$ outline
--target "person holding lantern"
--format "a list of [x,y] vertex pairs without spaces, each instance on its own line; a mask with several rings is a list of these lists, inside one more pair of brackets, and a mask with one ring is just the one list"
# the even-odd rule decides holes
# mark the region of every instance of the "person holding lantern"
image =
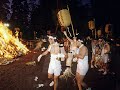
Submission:
[[74,76],[74,75],[71,70],[72,63],[73,61],[76,62],[76,57],[74,60],[74,55],[76,54],[78,49],[77,48],[77,37],[73,37],[73,39],[70,39],[67,35],[66,31],[63,32],[66,37],[70,43],[69,51],[68,52],[66,62],[66,68],[64,72],[63,71],[63,75],[61,75],[61,78],[63,78],[67,79],[69,77]]
[[82,90],[82,86],[83,87],[87,88],[87,86],[85,82],[83,80],[85,76],[88,71],[89,67],[88,60],[88,51],[87,47],[83,44],[82,43],[83,41],[79,39],[78,38],[77,45],[79,47],[79,51],[78,54],[73,55],[77,58],[77,63],[76,76],[77,83],[79,90]]

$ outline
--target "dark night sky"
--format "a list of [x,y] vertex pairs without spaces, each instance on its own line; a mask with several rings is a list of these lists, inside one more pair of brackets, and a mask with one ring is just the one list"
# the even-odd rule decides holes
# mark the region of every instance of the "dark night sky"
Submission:
[[87,23],[87,20],[91,17],[95,17],[96,25],[98,27],[103,26],[107,23],[109,23],[109,22],[113,24],[113,31],[114,29],[113,34],[114,34],[118,36],[120,36],[120,16],[119,12],[120,8],[119,5],[119,1],[117,0],[51,0],[51,2],[48,0],[43,0],[46,5],[47,6],[54,9],[57,8],[65,7],[67,3],[69,5],[71,13],[72,19],[74,26],[74,27],[78,27],[76,26],[78,23],[81,24],[81,27],[78,28],[84,27],[87,26],[82,24],[83,22]]
[[[113,24],[114,30],[113,28],[114,32],[113,33],[118,36],[120,36],[120,25],[119,20],[120,22],[120,16],[119,12],[120,8],[119,1],[117,0],[26,0],[29,1],[40,1],[40,3],[39,8],[36,9],[32,15],[32,25],[39,25],[36,27],[40,28],[40,25],[46,27],[45,25],[49,25],[47,27],[53,26],[56,25],[57,15],[56,10],[59,9],[66,8],[67,4],[69,5],[71,15],[75,30],[77,28],[80,32],[84,32],[85,29],[87,29],[87,24],[88,20],[92,17],[94,17],[96,22],[96,26],[98,27],[102,25],[104,26],[105,24],[109,22]],[[12,1],[14,0],[10,0],[8,1]],[[25,0],[21,0],[19,1],[23,1]],[[35,29],[34,26],[33,28]],[[5,0],[1,0],[3,1]]]
[[120,36],[120,15],[119,11],[120,9],[119,2],[116,0],[93,0],[93,6],[95,17],[97,18],[97,22],[101,24],[108,23],[109,22],[113,24],[113,28],[114,32],[117,36]]

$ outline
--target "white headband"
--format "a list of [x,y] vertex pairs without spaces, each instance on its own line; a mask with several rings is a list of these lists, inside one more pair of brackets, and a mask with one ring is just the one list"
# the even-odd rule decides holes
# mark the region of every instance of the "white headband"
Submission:
[[56,37],[50,36],[48,36],[49,40],[51,38],[52,39],[56,39]]
[[78,41],[83,42],[83,40],[78,39]]

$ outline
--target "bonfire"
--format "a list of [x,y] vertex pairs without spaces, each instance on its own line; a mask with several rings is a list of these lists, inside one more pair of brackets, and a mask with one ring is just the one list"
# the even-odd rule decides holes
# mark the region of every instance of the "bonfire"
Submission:
[[4,23],[0,23],[0,65],[9,64],[9,62],[13,62],[15,59],[16,58],[19,56],[24,55],[26,55],[29,50],[28,51],[27,47],[23,44],[22,43],[19,39],[20,38],[16,38],[16,37],[12,35],[12,31],[7,28],[7,27],[2,24]]

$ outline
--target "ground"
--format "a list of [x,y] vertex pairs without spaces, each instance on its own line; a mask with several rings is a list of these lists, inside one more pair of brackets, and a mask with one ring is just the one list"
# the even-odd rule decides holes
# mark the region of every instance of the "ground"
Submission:
[[[42,58],[40,62],[35,64],[31,61],[36,61],[38,56],[41,52],[36,52],[32,51],[27,54],[27,55],[19,57],[19,59],[18,59],[12,63],[8,64],[9,65],[0,66],[0,90],[53,90],[53,87],[48,87],[48,86],[41,88],[36,88],[37,84],[40,83],[45,82],[47,79],[47,71],[49,63],[49,55],[46,56]],[[88,85],[88,86],[92,88],[92,90],[115,90],[116,83],[115,76],[112,74],[103,75],[99,72],[95,70],[91,69],[90,68],[86,76],[85,77],[85,81]],[[71,77],[73,78],[69,78],[66,82],[66,80],[63,80],[59,79],[59,85],[58,89],[61,90],[77,90],[77,86],[73,81],[74,77]],[[76,63],[74,63],[72,68],[74,73],[75,73],[76,65]],[[39,77],[38,78],[38,82],[34,81],[35,76]],[[65,64],[66,63],[62,62],[63,70],[65,69]],[[32,63],[27,63],[30,62]]]

